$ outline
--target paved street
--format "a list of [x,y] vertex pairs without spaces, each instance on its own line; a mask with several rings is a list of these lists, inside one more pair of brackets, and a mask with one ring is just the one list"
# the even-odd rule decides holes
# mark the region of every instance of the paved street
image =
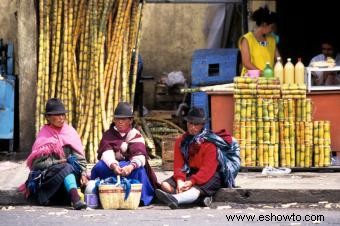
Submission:
[[[0,225],[6,226],[17,225],[70,225],[74,226],[95,225],[153,225],[170,226],[174,225],[178,226],[187,225],[207,226],[218,225],[308,225],[340,225],[340,203],[335,204],[326,202],[315,204],[299,204],[293,203],[273,206],[268,204],[258,205],[241,205],[237,204],[231,205],[219,205],[212,209],[195,207],[185,209],[171,210],[164,206],[156,205],[140,208],[136,210],[90,210],[76,211],[66,207],[50,207],[28,206],[4,206],[0,208]],[[234,220],[230,219],[234,216]]]

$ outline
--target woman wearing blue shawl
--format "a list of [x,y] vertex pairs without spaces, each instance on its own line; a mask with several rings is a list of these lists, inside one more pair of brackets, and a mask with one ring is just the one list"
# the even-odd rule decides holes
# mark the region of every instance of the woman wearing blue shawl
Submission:
[[210,205],[212,201],[212,196],[222,187],[235,187],[234,179],[238,173],[240,165],[239,146],[236,140],[224,130],[214,133],[204,128],[204,125],[207,120],[203,109],[194,107],[190,109],[186,118],[187,124],[187,132],[177,139],[174,150],[174,175],[161,183],[161,188],[155,191],[157,198],[166,204],[172,209],[177,209],[180,204],[190,204],[202,198],[205,205]]

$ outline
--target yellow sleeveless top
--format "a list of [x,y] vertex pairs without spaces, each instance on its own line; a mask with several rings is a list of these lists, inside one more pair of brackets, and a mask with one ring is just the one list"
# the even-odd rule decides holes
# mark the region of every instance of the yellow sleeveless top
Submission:
[[[253,33],[252,32],[248,32],[240,38],[239,43],[239,49],[241,49],[240,46],[241,41],[244,37],[248,42],[249,48],[251,61],[253,65],[254,65],[261,70],[265,69],[266,62],[269,62],[271,67],[273,68],[274,67],[274,63],[276,44],[275,39],[271,34],[267,34],[266,37],[267,46],[262,46],[256,39]],[[247,71],[247,70],[243,65],[242,69],[241,76],[245,76],[244,75]]]

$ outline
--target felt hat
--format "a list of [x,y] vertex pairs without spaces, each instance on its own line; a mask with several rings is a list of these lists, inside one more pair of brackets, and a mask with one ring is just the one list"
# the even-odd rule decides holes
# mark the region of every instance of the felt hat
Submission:
[[47,115],[51,115],[64,114],[68,112],[68,110],[66,110],[64,105],[60,99],[56,98],[50,98],[47,102],[45,107],[45,111],[44,114]]
[[130,118],[134,117],[133,114],[132,106],[129,103],[125,102],[120,102],[117,106],[114,112],[114,117],[117,118]]
[[192,107],[189,111],[186,117],[184,117],[184,121],[185,120],[190,123],[199,124],[203,124],[208,121],[208,118],[205,117],[205,113],[203,109],[198,107]]

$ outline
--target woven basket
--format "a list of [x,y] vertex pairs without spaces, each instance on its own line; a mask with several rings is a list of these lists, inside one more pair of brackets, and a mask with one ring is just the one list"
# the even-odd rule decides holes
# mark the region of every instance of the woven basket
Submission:
[[121,186],[109,185],[99,185],[99,196],[103,209],[137,209],[139,205],[141,196],[142,184],[131,184],[131,190],[127,200],[124,201],[125,192]]

